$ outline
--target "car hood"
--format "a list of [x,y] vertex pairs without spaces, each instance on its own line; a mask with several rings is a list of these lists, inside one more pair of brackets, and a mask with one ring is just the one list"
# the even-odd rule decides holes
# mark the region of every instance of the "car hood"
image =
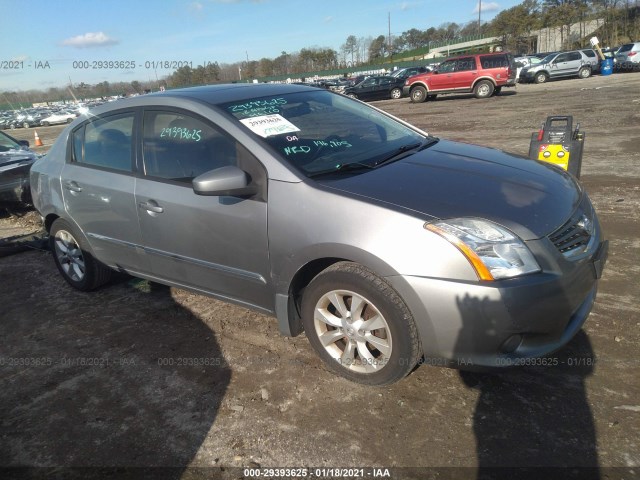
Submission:
[[317,181],[326,187],[357,196],[365,197],[384,203],[397,209],[418,212],[424,216],[440,219],[463,217],[477,217],[491,220],[508,228],[523,239],[528,240],[544,237],[563,224],[577,208],[581,198],[581,189],[572,176],[551,165],[510,154],[495,149],[448,141],[440,141],[435,145],[393,163],[359,174],[337,177],[326,177]]
[[0,151],[0,167],[6,167],[10,165],[17,165],[22,163],[28,161],[34,162],[37,158],[36,153],[26,150],[13,150]]

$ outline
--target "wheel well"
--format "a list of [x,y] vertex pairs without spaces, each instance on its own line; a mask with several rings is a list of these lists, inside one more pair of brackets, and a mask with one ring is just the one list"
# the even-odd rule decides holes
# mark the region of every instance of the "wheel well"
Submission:
[[484,81],[488,81],[493,84],[494,88],[497,86],[497,85],[494,79],[490,77],[482,77],[475,80],[472,86],[472,88],[476,88],[475,87],[479,82]]
[[320,258],[312,261],[306,264],[297,271],[292,280],[289,287],[289,311],[288,313],[290,325],[298,327],[297,331],[301,332],[303,329],[301,319],[301,301],[304,290],[315,277],[321,272],[330,266],[338,262],[350,260],[339,258]]
[[429,91],[429,89],[427,85],[423,83],[419,82],[417,82],[410,85],[410,91],[411,91],[416,87],[423,87],[428,93]]
[[50,232],[51,227],[55,220],[59,218],[59,216],[55,214],[50,214],[45,217],[44,222],[44,226],[47,232]]

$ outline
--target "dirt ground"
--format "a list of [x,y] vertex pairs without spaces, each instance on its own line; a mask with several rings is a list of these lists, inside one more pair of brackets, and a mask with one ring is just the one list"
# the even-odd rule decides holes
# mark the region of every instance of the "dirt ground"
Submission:
[[[218,474],[223,470],[194,470],[187,467],[224,467],[237,478],[244,473],[229,467],[395,467],[391,478],[481,478],[486,467],[564,467],[559,478],[640,478],[640,309],[640,73],[520,86],[484,101],[467,96],[445,97],[419,105],[405,100],[375,102],[380,107],[440,137],[486,145],[526,155],[531,135],[549,115],[573,115],[586,135],[581,182],[593,200],[610,242],[610,252],[596,304],[582,332],[564,349],[553,356],[559,365],[521,368],[497,373],[467,373],[422,365],[401,382],[386,388],[362,387],[327,373],[303,336],[290,339],[279,336],[275,319],[201,296],[129,278],[120,279],[92,294],[75,292],[61,279],[48,252],[29,251],[0,259],[0,466],[59,467],[175,467],[153,472],[177,479]],[[31,211],[0,212],[0,238],[38,229],[37,215]],[[62,127],[37,128],[46,150]],[[33,142],[33,129],[11,132]],[[559,471],[534,471],[540,479]],[[429,467],[406,471],[399,467]]]

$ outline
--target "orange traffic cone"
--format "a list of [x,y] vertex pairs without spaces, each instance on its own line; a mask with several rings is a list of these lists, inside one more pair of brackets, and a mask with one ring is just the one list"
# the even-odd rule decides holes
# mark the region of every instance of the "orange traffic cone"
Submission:
[[35,145],[36,147],[40,147],[44,145],[40,138],[39,137],[37,131],[34,131],[35,139]]

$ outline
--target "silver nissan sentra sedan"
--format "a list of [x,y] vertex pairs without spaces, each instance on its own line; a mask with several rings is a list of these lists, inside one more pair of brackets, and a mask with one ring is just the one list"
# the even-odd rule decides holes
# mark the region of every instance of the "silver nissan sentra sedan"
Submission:
[[54,260],[63,278],[74,288],[88,292],[107,282],[113,270],[222,299],[275,316],[283,335],[305,334],[329,369],[353,381],[374,385],[389,384],[406,376],[418,362],[459,367],[502,367],[545,356],[565,345],[580,329],[592,309],[608,246],[589,198],[572,176],[550,165],[487,148],[441,140],[379,110],[336,93],[298,85],[235,84],[190,88],[137,97],[103,106],[77,119],[62,132],[47,156],[31,168],[31,195],[49,233]]

